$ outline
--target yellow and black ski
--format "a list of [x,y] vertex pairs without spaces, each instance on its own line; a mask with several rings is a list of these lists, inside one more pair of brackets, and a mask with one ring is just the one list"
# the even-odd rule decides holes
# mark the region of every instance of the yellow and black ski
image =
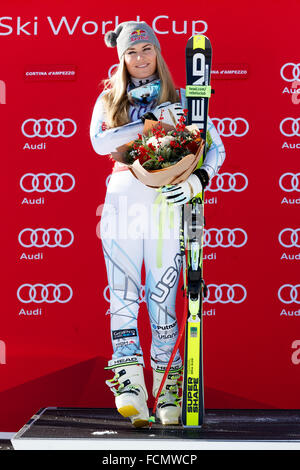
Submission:
[[[206,294],[206,288],[203,276],[203,244],[204,222],[204,190],[191,200],[185,207],[184,226],[186,245],[186,261],[185,265],[186,293],[188,302],[188,314],[185,335],[184,366],[183,392],[182,399],[182,424],[186,427],[201,427],[204,419],[204,394],[203,371],[203,329],[202,318],[203,298]],[[188,113],[187,118],[187,125],[196,124],[200,130],[202,138],[206,141],[203,154],[196,168],[200,168],[204,161],[207,147],[207,126],[209,98],[212,92],[210,84],[212,51],[209,39],[203,35],[197,35],[191,37],[188,41],[186,49],[186,93]]]

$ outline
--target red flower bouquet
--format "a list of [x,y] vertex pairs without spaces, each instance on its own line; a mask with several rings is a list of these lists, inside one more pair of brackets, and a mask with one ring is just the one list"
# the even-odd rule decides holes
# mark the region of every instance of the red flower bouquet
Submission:
[[143,134],[138,135],[138,139],[119,148],[111,155],[114,159],[127,165],[136,178],[148,186],[156,188],[168,184],[177,184],[186,180],[196,167],[204,149],[204,141],[201,137],[198,128],[194,125],[185,127],[184,122],[185,119],[182,115],[176,127],[171,126],[162,122],[146,120],[144,125]]

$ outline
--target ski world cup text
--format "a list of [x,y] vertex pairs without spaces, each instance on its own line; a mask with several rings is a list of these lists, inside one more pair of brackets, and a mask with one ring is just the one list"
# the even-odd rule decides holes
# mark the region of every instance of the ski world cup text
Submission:
[[[53,36],[64,35],[74,36],[81,35],[88,36],[103,35],[109,30],[114,29],[124,20],[118,16],[109,19],[93,18],[89,19],[81,16],[71,17],[62,16],[53,18],[49,16],[40,17],[36,16],[32,18],[17,16],[18,17],[6,16],[0,17],[0,36],[7,36],[14,35],[17,37],[24,37],[37,36],[42,32],[48,30]],[[166,35],[170,34],[179,35],[188,35],[204,34],[208,28],[207,22],[203,20],[185,20],[181,17],[179,21],[167,15],[159,15],[149,21],[149,24],[157,35]],[[137,15],[135,20],[138,22],[144,19]]]

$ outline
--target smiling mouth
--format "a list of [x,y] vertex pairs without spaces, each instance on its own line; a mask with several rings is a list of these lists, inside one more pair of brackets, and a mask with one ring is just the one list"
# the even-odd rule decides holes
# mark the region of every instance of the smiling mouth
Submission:
[[135,66],[138,68],[144,68],[148,66],[150,64],[143,64],[145,65],[141,65]]

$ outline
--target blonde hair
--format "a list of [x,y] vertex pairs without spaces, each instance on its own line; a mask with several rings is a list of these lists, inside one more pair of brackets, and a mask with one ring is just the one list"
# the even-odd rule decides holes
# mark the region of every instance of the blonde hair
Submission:
[[[130,104],[127,95],[127,87],[130,77],[126,67],[124,55],[123,55],[118,66],[117,70],[112,77],[103,81],[104,86],[104,90],[109,90],[102,97],[107,115],[107,125],[111,128],[121,126],[130,122],[128,113]],[[157,62],[157,71],[158,77],[161,81],[161,91],[158,103],[159,104],[169,101],[173,103],[180,101],[170,72],[158,48],[154,46],[156,52]]]

